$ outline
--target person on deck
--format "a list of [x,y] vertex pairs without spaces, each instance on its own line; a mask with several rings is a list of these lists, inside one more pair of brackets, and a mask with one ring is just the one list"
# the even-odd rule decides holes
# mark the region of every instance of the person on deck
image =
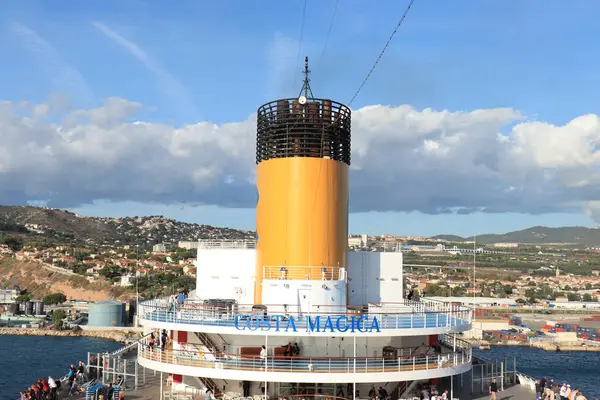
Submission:
[[82,383],[84,382],[86,378],[85,373],[85,366],[83,362],[81,361],[80,361],[77,369],[77,373],[76,377],[78,381]]
[[161,336],[161,350],[165,350],[167,349],[168,335],[166,331],[166,330],[163,329]]
[[292,355],[295,356],[299,356],[300,354],[300,349],[297,343],[294,343],[292,347]]
[[56,400],[57,398],[57,385],[54,379],[50,376],[48,378],[48,385],[50,390],[49,395],[49,400]]
[[387,392],[381,385],[378,390],[378,392],[379,398],[383,400],[388,399],[388,397],[389,397]]
[[261,348],[259,356],[262,361],[266,360],[267,356],[267,350],[265,345],[264,344]]
[[285,348],[284,349],[284,356],[289,356],[293,355],[292,350],[292,346],[291,342],[287,342],[289,343],[281,347]]
[[242,382],[243,392],[243,397],[250,397],[250,389],[251,383],[248,381],[244,381]]
[[74,365],[72,364],[71,364],[68,371],[67,376],[69,383],[69,388],[72,388],[76,375],[76,370]]
[[490,400],[496,400],[496,395],[498,391],[498,387],[497,385],[496,378],[493,378],[490,384],[489,389],[490,396]]
[[369,399],[374,399],[376,397],[377,393],[374,384],[369,391],[368,395]]

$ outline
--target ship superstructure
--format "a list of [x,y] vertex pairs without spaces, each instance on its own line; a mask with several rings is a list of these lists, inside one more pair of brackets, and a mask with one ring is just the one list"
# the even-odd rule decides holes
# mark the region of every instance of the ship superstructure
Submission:
[[258,197],[255,241],[200,241],[197,262],[197,289],[180,305],[166,299],[156,299],[140,303],[139,320],[146,330],[166,330],[173,343],[164,350],[140,344],[139,363],[145,367],[169,374],[174,388],[192,385],[226,398],[257,396],[330,396],[367,398],[372,387],[381,387],[395,399],[419,382],[434,382],[438,379],[467,372],[471,367],[471,348],[455,335],[471,328],[472,310],[456,304],[403,298],[402,252],[348,252],[348,176],[351,159],[351,109],[330,99],[315,98],[310,87],[308,64],[306,59],[303,89],[298,97],[275,100],[259,107],[257,114],[257,145],[256,152]]

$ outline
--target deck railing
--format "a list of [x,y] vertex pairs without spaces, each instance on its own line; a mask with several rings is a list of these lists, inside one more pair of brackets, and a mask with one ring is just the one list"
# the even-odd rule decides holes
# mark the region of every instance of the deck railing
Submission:
[[212,239],[208,240],[199,240],[198,245],[198,249],[252,249],[256,248],[256,240],[250,239]]
[[[294,315],[289,314],[285,316],[293,316],[296,328],[308,328],[310,316],[314,328],[317,323],[320,330],[325,330],[328,317],[336,318],[345,316],[349,321],[362,316],[369,317],[359,322],[370,325],[372,317],[376,316],[381,330],[402,329],[450,328],[471,325],[472,312],[469,308],[434,302],[426,303],[407,301],[403,303],[385,304],[370,304],[368,308],[361,311],[349,309],[345,312],[335,309],[329,312],[325,306],[319,308],[320,311]],[[249,318],[264,318],[257,315],[250,305],[234,305],[228,308],[223,306],[189,302],[182,305],[172,303],[164,299],[156,299],[139,303],[139,319],[158,322],[189,324],[204,326],[212,326],[233,327]],[[343,330],[347,322],[342,318],[341,324]],[[281,319],[281,324],[285,325],[285,319]],[[268,319],[275,320],[267,314]],[[317,320],[317,316],[322,317]]]
[[327,266],[329,267],[309,266],[263,266],[263,278],[270,280],[345,280],[346,276],[345,268]]
[[469,349],[439,354],[423,354],[399,357],[303,357],[299,356],[289,357],[284,356],[261,358],[256,356],[222,355],[215,357],[211,352],[211,357],[207,358],[200,352],[152,349],[146,345],[140,344],[138,351],[139,356],[145,359],[157,362],[191,367],[263,372],[302,373],[360,373],[399,372],[429,370],[453,367],[467,364],[471,362],[472,353],[470,347]]

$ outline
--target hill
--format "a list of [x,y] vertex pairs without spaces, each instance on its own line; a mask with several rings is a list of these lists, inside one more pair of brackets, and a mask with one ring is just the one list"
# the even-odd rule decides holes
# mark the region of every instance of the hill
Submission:
[[[527,229],[500,234],[489,234],[479,235],[475,238],[477,243],[486,244],[500,243],[549,244],[559,243],[564,244],[579,244],[589,246],[600,246],[600,229],[577,226],[573,227],[559,227],[555,228],[539,226],[535,226]],[[437,239],[453,241],[473,241],[475,237],[469,237],[465,238],[452,235],[438,235],[431,239]]]
[[18,286],[21,290],[25,289],[36,299],[41,299],[47,294],[61,292],[68,298],[72,298],[91,301],[105,300],[111,298],[126,300],[131,299],[134,295],[130,290],[117,286],[112,286],[109,281],[101,280],[91,283],[84,277],[53,270],[31,261],[19,261],[11,257],[0,258],[0,287],[11,287]]
[[176,243],[180,241],[194,241],[200,239],[240,239],[253,238],[255,234],[251,231],[213,227],[212,226],[181,222],[159,216],[130,217],[116,218],[90,217],[81,216],[66,210],[27,206],[0,206],[0,235],[5,234],[17,235],[28,241],[42,241],[54,244],[82,244],[104,246],[110,246],[128,244],[147,246],[159,243]]
[[460,236],[448,234],[441,234],[443,235],[439,235],[431,237],[430,239],[440,240],[444,241],[453,242],[462,242],[467,240],[467,239]]

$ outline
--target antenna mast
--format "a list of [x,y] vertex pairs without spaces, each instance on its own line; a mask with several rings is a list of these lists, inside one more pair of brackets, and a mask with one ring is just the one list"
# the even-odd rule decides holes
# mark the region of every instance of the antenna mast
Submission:
[[303,84],[300,94],[300,95],[304,95],[304,97],[308,99],[310,98],[314,98],[311,87],[310,86],[310,80],[309,75],[311,71],[309,70],[308,65],[308,58],[306,55],[305,60],[305,66],[303,74],[304,75]]

